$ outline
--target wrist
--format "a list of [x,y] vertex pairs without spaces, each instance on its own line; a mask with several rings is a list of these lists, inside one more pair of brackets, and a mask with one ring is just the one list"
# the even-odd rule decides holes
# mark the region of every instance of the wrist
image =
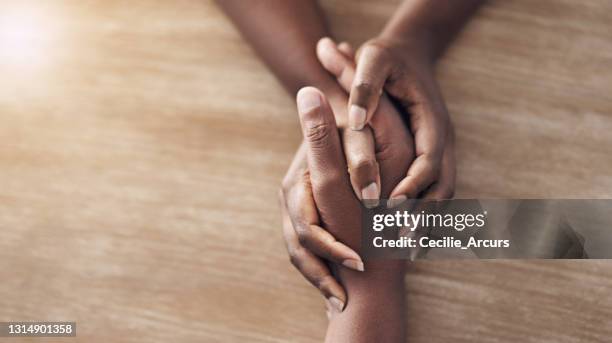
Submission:
[[344,311],[331,317],[325,342],[371,342],[375,341],[392,342],[405,342],[405,305],[404,274],[403,261],[386,261],[369,262],[364,273],[372,273],[366,276],[355,273],[354,278],[349,277],[342,279],[342,271],[341,276],[342,282],[347,292],[348,299]]
[[416,56],[421,60],[430,64],[435,63],[436,49],[436,45],[434,40],[434,36],[431,31],[422,27],[396,28],[390,27],[383,30],[377,38],[393,48],[401,51],[405,53],[409,53]]
[[[400,288],[403,289],[405,268],[405,260],[381,260],[379,261],[367,261],[365,264],[365,272],[357,272],[343,268],[339,268],[339,277],[349,292],[354,291],[364,296],[368,296],[372,295],[371,291],[375,290],[388,292],[392,292]],[[362,293],[361,290],[369,290],[366,292]]]

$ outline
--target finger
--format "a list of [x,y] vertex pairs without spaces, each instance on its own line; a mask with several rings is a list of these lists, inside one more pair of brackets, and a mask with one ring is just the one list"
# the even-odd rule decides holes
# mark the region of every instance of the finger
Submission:
[[304,87],[298,91],[296,99],[302,131],[307,148],[307,153],[308,165],[311,171],[311,175],[323,173],[326,169],[338,170],[343,166],[337,161],[341,160],[342,154],[338,132],[333,113],[324,95],[317,89],[313,87]]
[[[380,197],[381,183],[380,179],[379,166],[376,159],[376,147],[372,131],[369,127],[361,131],[347,130],[342,130],[342,140],[344,152],[347,161],[351,184],[356,195],[361,200],[365,200],[364,205],[368,207],[374,207],[378,205],[378,201]],[[347,91],[354,75],[354,70],[351,61],[344,55],[340,51],[333,41],[328,38],[322,38],[317,45],[317,56],[324,67],[337,78],[340,83]]]
[[354,54],[355,56],[354,50],[351,45],[347,42],[342,42],[338,44],[338,50],[349,59],[354,59]]
[[[350,89],[355,73],[353,62],[340,52],[339,48],[330,38],[322,38],[317,45],[317,56],[324,68],[336,77],[340,85],[348,92]],[[379,102],[380,116],[384,116],[384,118],[373,118],[370,124],[374,132],[376,145],[385,146],[397,144],[407,135],[402,134],[402,130],[397,130],[396,127],[402,127],[404,123],[399,115],[392,115],[397,112],[394,106],[384,93]]]
[[303,175],[292,176],[298,180],[289,190],[285,190],[283,195],[285,200],[286,209],[301,246],[309,250],[315,255],[344,266],[359,271],[363,271],[364,269],[362,260],[356,252],[344,244],[338,241],[326,230],[320,227],[318,215],[309,182],[305,181],[308,175],[302,174]]
[[351,197],[345,192],[350,190],[350,184],[348,180],[346,164],[332,110],[324,96],[320,91],[312,87],[304,87],[297,93],[297,102],[301,125],[307,148],[307,158],[310,171],[310,178],[317,208],[333,208],[337,206],[337,201],[345,200]]
[[359,255],[346,245],[336,240],[329,232],[317,225],[310,225],[307,231],[302,231],[296,230],[299,242],[307,249],[315,255],[322,258],[342,265],[348,268],[358,271],[364,271],[364,265]]
[[[454,167],[448,167],[442,166],[439,180],[430,186],[426,191],[423,196],[424,199],[429,200],[448,200],[454,198],[455,180],[454,174],[455,172]],[[453,176],[447,175],[445,174],[451,174],[452,172]],[[448,171],[444,170],[447,168],[451,170]]]
[[451,128],[449,136],[450,143],[447,143],[443,153],[441,165],[439,180],[434,184],[425,192],[424,197],[425,199],[440,200],[450,199],[454,197],[454,193],[456,178],[456,169],[454,147],[454,135]]
[[432,158],[427,155],[419,155],[413,162],[408,170],[407,175],[393,190],[390,195],[390,199],[395,203],[398,202],[402,202],[407,199],[413,199],[417,198],[419,194],[437,180],[439,167],[435,167],[435,163]]
[[310,179],[314,198],[322,225],[333,235],[346,244],[352,247],[357,246],[357,237],[344,230],[337,229],[346,227],[342,216],[338,216],[338,212],[349,209],[357,211],[356,204],[350,199],[355,199],[348,176],[347,167],[338,132],[332,111],[323,94],[315,88],[305,87],[298,92],[297,101],[301,125],[307,148],[307,157],[310,173]]
[[[389,194],[391,187],[396,185],[403,177],[414,156],[414,148],[412,138],[407,130],[397,128],[404,128],[405,124],[388,98],[384,94],[379,101],[377,115],[373,117],[369,124],[372,129],[375,145],[374,160],[379,162],[378,170],[383,170],[388,163],[401,172],[389,182],[378,192],[382,194]],[[337,78],[340,85],[348,92],[354,76],[354,65],[339,49],[331,39],[321,39],[317,46],[317,56],[322,65]],[[343,144],[348,163],[353,187],[357,196],[361,199],[360,193],[364,184],[351,170],[351,164],[360,166],[360,161],[370,158],[370,150],[358,147],[360,145],[351,141],[352,136],[358,135],[364,131],[343,130]],[[351,149],[354,145],[359,148]],[[378,182],[379,188],[382,183]]]
[[414,198],[424,191],[439,178],[442,156],[447,138],[448,115],[442,101],[441,96],[435,87],[417,86],[419,87],[409,87],[409,92],[403,102],[410,103],[407,109],[410,113],[410,123],[415,136],[416,158],[408,171],[407,176],[391,193],[391,198]]
[[292,265],[312,284],[316,287],[332,306],[339,312],[341,312],[346,302],[346,294],[343,288],[332,275],[328,266],[320,259],[301,246],[290,219],[285,204],[285,200],[282,192],[280,192],[281,211],[282,215],[283,234]]
[[362,200],[365,206],[370,208],[378,206],[378,201],[380,197],[381,183],[378,163],[376,159],[374,136],[369,126],[366,126],[363,130],[359,131],[347,130],[342,130],[342,140],[344,151],[346,157],[351,184],[355,193],[360,200]]
[[342,53],[331,39],[326,37],[319,40],[316,50],[317,56],[320,62],[326,70],[335,76],[341,86],[348,92],[352,83],[354,76],[354,64],[353,60]]
[[379,46],[367,43],[361,50],[357,60],[357,66],[349,97],[349,108],[348,112],[349,120],[349,127],[354,130],[360,130],[371,118],[378,105],[379,99],[385,83],[390,71],[390,65],[383,50]]

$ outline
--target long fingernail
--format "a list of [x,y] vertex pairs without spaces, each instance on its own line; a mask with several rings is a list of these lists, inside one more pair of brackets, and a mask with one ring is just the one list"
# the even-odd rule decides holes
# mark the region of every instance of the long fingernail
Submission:
[[408,199],[407,198],[405,195],[401,195],[393,197],[387,201],[387,207],[389,208],[393,208],[399,205]]
[[379,204],[379,198],[380,194],[378,185],[374,182],[362,189],[362,200],[364,204],[367,208],[373,208],[378,206]]
[[352,130],[361,130],[365,126],[366,116],[366,109],[360,106],[356,105],[351,105],[348,113],[349,125]]
[[342,262],[342,265],[348,268],[358,271],[364,271],[364,265],[362,261],[350,259],[347,259]]
[[343,302],[339,299],[336,297],[333,296],[328,299],[330,306],[330,308],[338,312],[339,313],[343,311],[344,306],[344,302]]
[[379,191],[378,186],[376,182],[373,182],[369,184],[369,185],[362,189],[362,199],[366,200],[367,199],[378,199],[379,197]]
[[299,113],[306,113],[312,110],[312,109],[320,107],[322,103],[319,94],[316,92],[311,90],[307,88],[303,88],[298,92],[296,102],[297,100],[297,105]]

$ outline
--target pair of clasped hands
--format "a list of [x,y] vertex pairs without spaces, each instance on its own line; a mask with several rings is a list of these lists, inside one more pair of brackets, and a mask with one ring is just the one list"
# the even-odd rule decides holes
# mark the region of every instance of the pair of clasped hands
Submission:
[[450,120],[434,76],[432,63],[398,43],[383,41],[372,41],[365,44],[356,55],[347,43],[337,44],[328,38],[322,38],[317,45],[316,52],[319,62],[338,81],[345,94],[326,94],[313,87],[301,88],[297,95],[297,107],[304,139],[284,179],[280,194],[284,236],[292,264],[325,296],[329,316],[349,309],[351,303],[355,307],[372,305],[360,304],[360,293],[377,291],[377,284],[383,285],[394,279],[403,279],[403,265],[397,261],[364,262],[359,255],[361,216],[362,206],[376,206],[381,199],[388,199],[390,207],[412,198],[447,199],[453,196],[455,179],[454,136]]

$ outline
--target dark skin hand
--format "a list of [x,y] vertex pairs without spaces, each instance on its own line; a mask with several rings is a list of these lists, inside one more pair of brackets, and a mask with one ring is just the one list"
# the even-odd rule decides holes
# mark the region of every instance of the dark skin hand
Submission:
[[[293,97],[299,88],[306,86],[314,86],[324,92],[333,109],[337,123],[340,128],[346,127],[348,118],[346,106],[348,99],[346,92],[322,66],[315,56],[315,47],[320,38],[328,36],[328,31],[321,11],[316,1],[290,0],[271,0],[251,2],[245,2],[241,0],[219,0],[218,4],[234,22],[243,35],[252,45],[257,53],[274,73]],[[346,148],[345,157],[351,166],[350,175],[356,196],[361,199],[378,199],[380,195],[380,184],[379,167],[375,157],[374,139],[371,131],[367,128],[355,132],[343,131],[343,141]],[[347,259],[353,259],[354,256],[343,251],[336,251]],[[355,263],[361,263],[359,258]]]
[[[330,233],[354,249],[358,250],[361,234],[361,202],[354,196],[343,154],[341,138],[336,125],[332,110],[323,94],[315,88],[307,87],[298,92],[297,103],[304,140],[299,156],[305,155],[309,172],[301,173],[303,182],[310,184],[313,198],[320,216],[320,225]],[[347,300],[343,311],[335,310],[330,311],[330,322],[326,336],[326,342],[402,342],[404,338],[404,314],[403,261],[398,260],[390,261],[366,261],[365,272],[358,272],[338,265],[333,266],[340,280],[346,288]],[[403,171],[411,162],[409,151],[405,151],[405,158],[380,161],[383,190],[387,192],[403,176]],[[388,121],[379,125],[393,125],[399,117],[380,114],[378,117]],[[286,228],[285,233],[289,242],[295,242],[292,228]],[[404,138],[409,139],[407,129]]]
[[448,113],[434,75],[434,63],[457,32],[483,1],[479,0],[411,0],[403,2],[379,36],[368,41],[359,48],[357,60],[357,71],[351,87],[349,105],[349,121],[351,129],[360,130],[372,118],[378,105],[383,89],[401,105],[404,112],[408,114],[411,130],[415,138],[416,158],[407,173],[406,177],[395,187],[390,196],[390,206],[406,200],[419,197],[435,199],[447,199],[453,197],[455,180],[454,134]]
[[[291,260],[296,267],[328,300],[328,304],[334,305],[335,309],[342,308],[346,300],[346,293],[332,274],[324,260],[320,256],[339,265],[350,267],[343,259],[345,255],[337,254],[337,251],[348,249],[357,258],[357,254],[344,243],[357,248],[359,241],[345,241],[342,236],[337,236],[321,227],[319,218],[308,177],[308,165],[305,161],[302,144],[283,182],[281,202],[285,235]],[[376,144],[376,158],[380,165],[381,170],[388,170],[387,174],[383,174],[383,195],[388,195],[392,188],[402,178],[398,177],[391,178],[391,175],[403,175],[412,161],[414,154],[413,141],[399,114],[388,99],[382,98],[376,117],[370,123]],[[317,53],[325,66],[337,79],[339,84],[348,91],[354,74],[354,67],[350,48],[346,43],[339,47],[329,39],[324,39],[317,45]],[[348,129],[343,129],[342,132],[353,133]],[[343,143],[344,152],[349,148]],[[349,158],[346,164],[350,166],[351,161]],[[289,213],[295,213],[295,216],[290,216]]]
[[[338,127],[347,128],[347,113],[348,93],[338,82],[335,77],[322,66],[315,53],[316,44],[320,38],[326,36],[328,32],[321,13],[315,1],[287,0],[271,0],[246,3],[240,0],[225,0],[216,2],[226,13],[289,92],[294,95],[300,87],[308,85],[315,86],[323,92],[332,108]],[[299,241],[299,249],[291,249],[290,253],[299,252],[290,256],[295,265],[304,266],[299,269],[308,280],[317,286],[323,295],[328,299],[333,295],[344,303],[346,294],[327,266],[326,260],[351,268],[358,271],[363,270],[363,262],[357,253],[324,230],[309,224],[309,219],[313,217],[318,221],[318,214],[306,191],[291,192],[292,196],[283,198],[281,203],[284,213],[289,217]],[[342,130],[342,141],[351,181],[355,194],[360,199],[377,199],[381,191],[378,160],[374,141],[376,133],[370,129],[370,125],[366,125],[366,129],[360,131]],[[392,139],[402,134],[402,130],[396,130],[396,134],[377,135],[376,140]],[[285,191],[297,183],[287,176],[282,186]],[[287,175],[298,181],[298,175],[290,169]],[[344,43],[340,48],[353,55]],[[412,140],[397,143],[412,146]],[[344,88],[351,86],[345,83]]]
[[[361,66],[353,80],[347,82],[347,75],[335,69],[318,48],[318,57],[322,65],[337,78],[343,88],[352,90],[351,104],[363,97],[354,91],[360,83],[373,84],[372,78],[378,77],[384,88],[406,111],[411,130],[415,136],[416,158],[402,179],[389,194],[389,205],[394,206],[410,198],[420,197],[428,199],[448,199],[454,195],[455,176],[454,131],[434,76],[435,62],[456,33],[482,2],[477,0],[457,1],[428,1],[417,0],[405,2],[390,21],[382,34],[361,47],[358,62]],[[315,283],[324,294],[341,294],[330,274],[319,272],[324,268],[318,268],[323,262],[315,263],[316,256],[338,263],[338,259],[328,258],[328,254],[318,254],[319,251],[331,251],[336,244],[333,238],[311,242],[305,236],[303,245],[315,253],[308,262],[299,262],[301,272],[310,280],[322,274],[327,281],[322,283]],[[385,97],[379,91],[366,93],[366,104],[372,97],[376,102],[375,107],[365,105],[368,109],[375,108],[377,114]],[[339,45],[339,49],[350,55],[350,47],[345,43]],[[368,112],[367,118],[376,117]],[[288,213],[294,217],[299,212]],[[349,127],[352,122],[349,115]]]
[[[352,188],[358,199],[378,199],[380,194],[393,197],[396,202],[419,194],[424,197],[442,199],[451,197],[454,191],[455,176],[454,137],[448,114],[433,74],[435,61],[482,0],[406,0],[401,6],[380,35],[362,46],[359,50],[357,78],[347,84],[345,77],[319,53],[320,64],[313,51],[318,40],[329,35],[322,13],[315,1],[289,0],[268,0],[247,3],[241,0],[219,0],[218,4],[233,21],[244,36],[292,95],[301,87],[308,85],[315,86],[325,94],[340,128],[352,127],[359,130],[340,130]],[[294,161],[283,184],[285,196],[281,197],[285,235],[291,259],[301,273],[329,299],[335,298],[346,301],[346,293],[332,275],[326,263],[328,261],[357,270],[363,270],[363,264],[357,253],[341,238],[311,223],[320,221],[307,183],[301,183],[301,176],[308,169],[307,162],[298,163]],[[402,125],[395,126],[386,131],[377,130],[374,123],[381,106],[385,97],[380,95],[383,88],[404,106],[416,143],[417,159],[392,186],[384,186],[379,171],[379,149],[374,146],[384,141],[383,136],[396,132],[398,136],[406,128]],[[346,104],[361,105],[366,113],[362,119],[348,115],[351,106]],[[337,48],[347,56],[352,55],[351,49],[344,43]],[[352,88],[350,100],[344,89]],[[287,227],[295,229],[292,234],[287,234]],[[385,187],[396,188],[386,192]],[[287,191],[297,187],[300,191]],[[295,159],[300,160],[300,152]]]

